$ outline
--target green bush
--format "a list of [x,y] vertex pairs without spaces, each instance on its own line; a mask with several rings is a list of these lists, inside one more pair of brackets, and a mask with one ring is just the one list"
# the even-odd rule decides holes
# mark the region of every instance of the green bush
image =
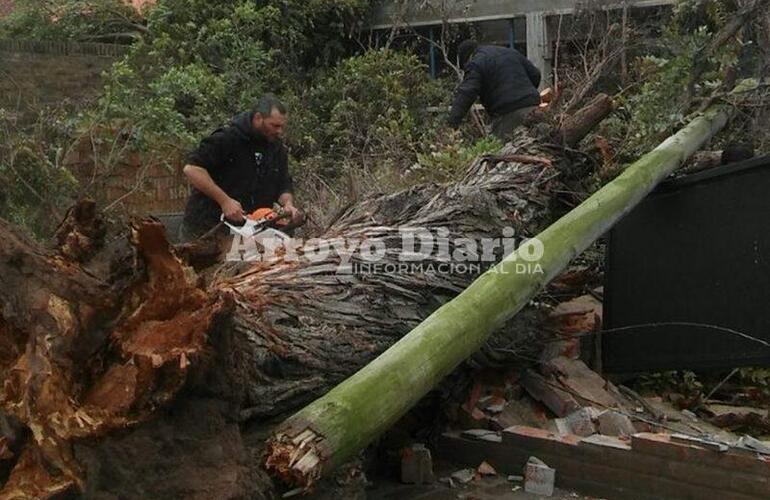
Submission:
[[432,144],[428,148],[429,152],[419,153],[417,164],[413,166],[410,174],[412,178],[443,182],[456,179],[463,174],[476,157],[497,152],[503,147],[503,143],[494,136],[489,136],[467,143],[463,140]]
[[43,40],[59,40],[64,39],[87,40],[118,33],[135,32],[141,29],[140,16],[127,2],[120,0],[16,0],[14,9],[10,15],[0,21],[0,37],[7,37]]
[[237,112],[251,108],[259,96],[268,91],[284,96],[291,102],[303,104],[298,98],[319,68],[324,70],[343,55],[348,38],[344,34],[369,5],[368,0],[350,0],[343,2],[317,0],[310,2],[291,1],[277,2],[245,0],[224,3],[203,1],[161,0],[147,15],[147,32],[124,60],[116,64],[108,76],[108,82],[100,108],[91,113],[90,120],[109,120],[134,123],[135,147],[141,150],[154,150],[159,145],[177,144],[180,150],[188,149],[201,137],[224,123]]
[[699,104],[720,89],[726,69],[740,67],[745,72],[751,70],[754,62],[741,59],[753,42],[742,37],[734,38],[717,48],[715,52],[707,55],[705,62],[705,70],[694,84],[694,95],[688,95],[688,86],[693,73],[693,62],[699,51],[706,47],[716,34],[731,18],[738,6],[733,1],[699,0],[682,0],[674,6],[674,14],[669,25],[664,28],[660,45],[666,49],[661,55],[640,57],[635,63],[633,70],[638,87],[622,92],[616,99],[620,111],[603,123],[600,132],[618,146],[617,159],[620,164],[631,162],[654,147],[689,120],[689,115],[698,110]]
[[0,107],[0,186],[0,217],[27,229],[33,237],[48,237],[57,226],[66,210],[74,202],[79,186],[78,181],[64,164],[64,157],[71,130],[67,130],[71,123],[55,113],[46,112],[33,128],[21,131],[13,125],[13,121]]
[[361,55],[345,59],[308,92],[308,102],[321,126],[321,130],[316,130],[314,141],[338,161],[349,158],[354,154],[395,164],[405,158],[415,158],[415,153],[437,122],[427,108],[446,102],[447,96],[443,94],[439,85],[429,77],[427,69],[415,55],[388,50],[370,50]]
[[[128,54],[107,72],[105,90],[97,106],[78,112],[69,141],[85,137],[101,155],[103,171],[120,164],[121,156],[141,152],[170,165],[214,129],[227,122],[235,113],[251,108],[260,95],[268,91],[280,95],[291,108],[287,141],[292,157],[292,168],[309,204],[332,193],[339,204],[370,191],[388,191],[418,180],[448,180],[471,161],[474,154],[494,149],[498,144],[488,141],[457,144],[444,125],[445,113],[429,109],[450,104],[450,84],[431,79],[427,67],[416,55],[386,49],[361,51],[352,38],[372,0],[285,0],[281,2],[245,0],[224,3],[195,0],[160,0],[143,21],[145,29]],[[56,28],[61,33],[85,32],[71,19],[52,26],[49,18],[27,19],[52,37]],[[66,2],[74,11],[76,2]]]

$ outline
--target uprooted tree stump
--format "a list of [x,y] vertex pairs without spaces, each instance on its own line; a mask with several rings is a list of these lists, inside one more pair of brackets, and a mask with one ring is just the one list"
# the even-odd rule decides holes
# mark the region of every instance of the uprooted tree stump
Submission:
[[[288,260],[285,254],[247,265],[236,275],[205,283],[176,254],[159,222],[150,219],[133,222],[124,236],[106,237],[93,203],[83,202],[69,212],[50,248],[34,243],[0,220],[0,331],[0,485],[0,498],[52,498],[69,492],[91,498],[230,498],[271,496],[272,483],[260,466],[265,440],[275,420],[313,400],[372,360],[473,281],[479,272],[389,273],[338,273],[340,252],[330,252],[320,259],[317,242],[309,241],[296,252],[314,259]],[[552,197],[569,162],[558,147],[547,146],[522,130],[500,154],[478,158],[458,184],[417,186],[397,194],[372,198],[350,208],[320,237],[328,242],[381,242],[386,249],[382,265],[398,265],[402,230],[419,227],[449,240],[533,236],[552,219]],[[523,318],[516,329],[512,324],[489,342],[525,343],[533,333]],[[443,261],[438,255],[423,255],[421,264],[440,270]],[[345,480],[354,485],[356,473],[347,473]],[[494,248],[497,260],[509,248]],[[351,254],[351,262],[361,262],[361,254]],[[464,250],[451,242],[448,252]]]

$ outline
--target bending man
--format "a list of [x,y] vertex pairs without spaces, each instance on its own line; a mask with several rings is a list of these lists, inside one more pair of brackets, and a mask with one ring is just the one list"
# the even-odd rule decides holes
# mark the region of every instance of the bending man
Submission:
[[507,139],[509,135],[517,126],[522,125],[527,117],[540,103],[540,95],[538,89],[541,79],[541,73],[530,61],[515,49],[495,46],[481,46],[473,40],[465,40],[458,47],[458,54],[460,63],[465,72],[463,81],[457,89],[448,122],[453,128],[457,128],[468,111],[478,97],[492,119],[492,133],[500,139]]

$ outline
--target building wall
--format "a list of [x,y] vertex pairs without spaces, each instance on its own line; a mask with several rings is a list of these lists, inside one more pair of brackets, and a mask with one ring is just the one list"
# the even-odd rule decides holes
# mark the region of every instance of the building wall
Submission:
[[41,105],[57,105],[66,103],[79,104],[97,97],[103,86],[101,73],[110,67],[115,60],[127,51],[126,47],[103,44],[81,44],[70,42],[51,42],[8,40],[0,40],[0,105],[6,112],[24,119]]
[[[557,32],[554,27],[555,21],[569,23],[574,13],[584,9],[599,9],[609,11],[618,11],[626,5],[631,12],[674,4],[675,0],[462,0],[446,2],[447,8],[442,12],[415,2],[404,4],[392,0],[382,2],[369,20],[369,28],[376,31],[407,27],[418,30],[428,30],[445,22],[458,25],[472,24],[478,28],[480,41],[484,43],[494,43],[502,45],[513,45],[524,53],[543,73],[542,88],[550,85]],[[560,35],[562,40],[567,39],[566,31]]]
[[[120,45],[83,43],[0,40],[0,107],[11,120],[22,126],[37,119],[39,111],[48,106],[63,106],[72,112],[87,105],[100,95],[104,84],[102,73],[127,52],[128,48]],[[134,154],[109,168],[101,163],[96,167],[97,184],[88,192],[106,204],[116,204],[121,211],[139,215],[180,211],[190,190],[178,162],[170,166],[161,164],[152,154],[142,155]],[[66,164],[86,187],[95,176],[92,145],[89,137],[82,137],[65,159]],[[98,158],[105,158],[109,152],[103,150]]]
[[548,15],[567,13],[584,7],[599,8],[619,8],[625,3],[630,7],[644,7],[673,4],[676,0],[461,0],[446,2],[447,7],[443,12],[437,9],[423,6],[420,2],[409,2],[404,10],[401,1],[387,0],[380,3],[368,22],[371,29],[382,29],[405,23],[414,26],[439,24],[444,20],[454,23],[487,21],[498,19],[509,19],[536,13]]

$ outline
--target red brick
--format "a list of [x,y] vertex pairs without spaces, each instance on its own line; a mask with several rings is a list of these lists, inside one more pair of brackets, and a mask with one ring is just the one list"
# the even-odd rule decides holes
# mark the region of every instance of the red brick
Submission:
[[503,443],[527,449],[547,450],[557,453],[562,452],[559,449],[563,447],[576,447],[582,438],[570,434],[561,436],[545,430],[526,426],[513,426],[502,431]]

